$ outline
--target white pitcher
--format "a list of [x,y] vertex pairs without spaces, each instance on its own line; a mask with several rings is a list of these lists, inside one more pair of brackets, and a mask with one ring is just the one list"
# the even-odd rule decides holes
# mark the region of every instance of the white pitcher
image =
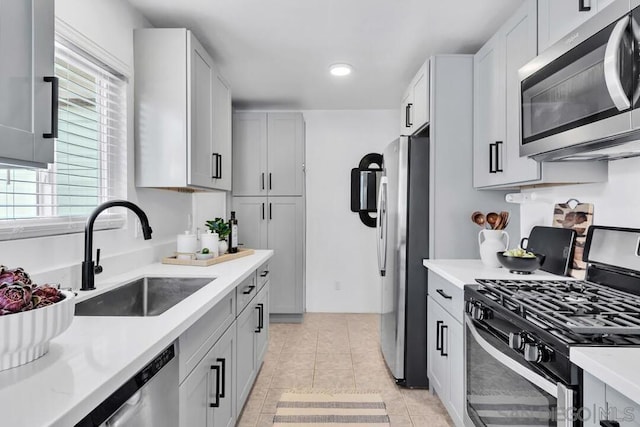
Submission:
[[[497,252],[506,250],[509,245],[509,236],[507,232],[503,230],[490,230],[484,229],[479,232],[478,237],[480,256],[484,265],[488,267],[498,268],[502,266],[497,259]],[[506,237],[506,244],[504,241],[504,237]]]

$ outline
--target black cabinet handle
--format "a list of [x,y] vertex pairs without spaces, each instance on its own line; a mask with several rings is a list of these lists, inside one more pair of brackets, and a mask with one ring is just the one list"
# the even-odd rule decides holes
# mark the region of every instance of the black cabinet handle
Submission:
[[222,369],[221,376],[222,391],[219,395],[220,399],[225,397],[225,393],[226,385],[225,387],[226,370],[225,368],[226,364],[226,360],[223,358],[219,358],[215,359],[221,364],[221,371]]
[[443,289],[436,289],[436,292],[442,296],[443,298],[448,299],[452,299],[452,296],[449,295],[444,292]]
[[261,272],[260,277],[265,277],[269,274],[269,270],[263,270],[265,271]]
[[436,350],[438,351],[442,351],[441,334],[441,328],[444,323],[443,321],[437,321],[436,324]]
[[618,421],[606,420],[601,420],[600,422],[600,426],[603,427],[620,427],[620,425]]
[[493,166],[493,156],[494,152],[493,147],[496,145],[494,144],[489,144],[489,173],[496,173],[496,169]]
[[448,354],[445,350],[444,346],[445,332],[448,328],[448,326],[444,324],[441,327],[441,334],[440,332],[441,341],[440,352],[441,356],[448,357]]
[[255,290],[255,285],[251,285],[246,288],[245,289],[243,292],[244,295],[250,295],[254,288]]
[[258,312],[258,325],[256,330],[253,331],[256,333],[261,333],[262,330],[264,326],[263,321],[263,315],[264,305],[261,303],[255,306],[255,308]]
[[217,365],[212,365],[211,364],[210,369],[215,371],[216,373],[216,384],[215,399],[213,403],[209,403],[209,407],[214,408],[215,408],[219,407],[220,401],[219,391],[220,383],[220,367]]
[[412,104],[407,104],[405,107],[405,127],[409,128],[410,126],[411,128],[410,122],[409,124],[410,106]]
[[590,1],[588,2],[588,6],[585,1],[586,0],[579,0],[579,12],[586,12],[591,10]]
[[58,116],[59,82],[59,78],[52,76],[45,76],[43,81],[52,83],[51,113],[51,133],[43,133],[43,138],[47,139],[58,138]]
[[272,173],[269,173],[268,176],[268,185],[270,191],[272,188]]
[[218,154],[219,168],[217,169],[218,171],[218,179],[222,179],[223,175],[222,162],[222,155],[220,154]]
[[261,174],[261,190],[264,190],[265,188],[265,176],[264,172],[262,173]]
[[269,203],[269,220],[272,220],[272,203]]
[[500,147],[503,143],[503,141],[496,141],[495,145],[495,149],[496,157],[495,155],[496,166],[495,171],[500,173],[504,171],[503,170],[501,166],[502,163],[500,153]]
[[221,179],[222,177],[222,157],[220,154],[216,153],[212,153],[213,158],[215,162],[215,171],[213,175],[212,176],[213,179]]
[[265,203],[262,203],[262,220],[266,219],[265,218]]

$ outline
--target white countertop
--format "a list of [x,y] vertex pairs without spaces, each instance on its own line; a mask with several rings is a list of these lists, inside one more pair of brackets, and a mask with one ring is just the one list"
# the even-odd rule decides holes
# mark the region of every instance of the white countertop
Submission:
[[569,277],[555,275],[539,270],[534,273],[526,275],[511,273],[506,268],[494,268],[486,267],[480,260],[474,259],[423,259],[423,265],[435,273],[441,276],[450,282],[461,288],[466,284],[474,284],[476,279],[512,279],[535,280],[561,279],[574,280],[573,278]]
[[39,359],[19,367],[0,372],[0,401],[1,425],[16,427],[54,426],[67,427],[74,425],[178,337],[250,274],[273,255],[272,250],[258,250],[252,255],[207,267],[198,267],[156,264],[148,265],[97,284],[98,290],[79,293],[78,300],[88,298],[107,289],[144,275],[179,277],[210,277],[215,280],[159,316],[151,317],[75,317],[69,329],[51,341],[49,352]]
[[[640,404],[640,371],[636,368],[640,357],[640,348],[618,347],[571,347],[570,352],[570,360],[575,364],[637,403]],[[461,288],[466,284],[474,284],[476,279],[517,279],[534,280],[555,279],[572,280],[574,278],[554,275],[541,270],[529,275],[514,274],[503,268],[489,268],[484,266],[480,260],[435,260],[425,259],[422,264],[435,273]]]
[[640,371],[637,367],[640,356],[640,348],[620,347],[572,347],[570,350],[570,360],[585,371],[589,373],[635,402],[640,405]]

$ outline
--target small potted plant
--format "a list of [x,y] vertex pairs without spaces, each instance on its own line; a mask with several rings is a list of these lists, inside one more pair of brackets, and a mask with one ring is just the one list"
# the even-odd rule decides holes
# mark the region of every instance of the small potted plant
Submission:
[[218,217],[213,220],[206,221],[205,224],[213,233],[217,233],[219,237],[219,241],[218,245],[219,249],[219,254],[221,255],[227,252],[228,248],[227,237],[229,235],[231,230],[228,223],[223,220],[223,219]]

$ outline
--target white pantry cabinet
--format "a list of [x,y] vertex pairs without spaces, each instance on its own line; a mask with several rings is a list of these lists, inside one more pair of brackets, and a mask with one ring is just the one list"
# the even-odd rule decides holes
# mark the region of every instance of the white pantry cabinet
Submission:
[[57,98],[58,84],[54,74],[54,0],[5,0],[1,2],[0,25],[0,56],[2,60],[0,67],[0,92],[3,98],[0,107],[0,163],[46,168],[48,163],[54,163],[54,143],[57,132]]
[[538,50],[541,52],[561,39],[574,29],[600,11],[614,0],[538,0]]
[[136,185],[140,187],[209,189],[231,190],[231,88],[218,71],[211,57],[188,29],[136,29],[134,36],[136,81],[135,90],[136,156]]
[[607,164],[603,162],[565,162],[561,163],[539,162],[519,155],[521,118],[519,69],[536,56],[537,11],[536,0],[527,0],[474,56],[474,89],[473,184],[475,188],[494,188],[499,189],[541,184],[556,184],[607,181]]
[[403,97],[401,105],[401,120],[400,135],[411,135],[423,130],[429,121],[430,113],[430,89],[429,85],[430,79],[429,70],[429,59],[422,64],[422,65],[412,80]]
[[233,114],[233,196],[302,196],[304,191],[304,183],[305,127],[302,113],[266,113],[241,112]]
[[233,197],[233,205],[239,224],[238,242],[245,247],[259,249],[273,249],[275,253],[270,262],[271,287],[270,292],[270,313],[274,314],[274,318],[301,317],[304,311],[304,298],[305,294],[304,277],[304,255],[305,247],[304,224],[304,198],[300,197]]

